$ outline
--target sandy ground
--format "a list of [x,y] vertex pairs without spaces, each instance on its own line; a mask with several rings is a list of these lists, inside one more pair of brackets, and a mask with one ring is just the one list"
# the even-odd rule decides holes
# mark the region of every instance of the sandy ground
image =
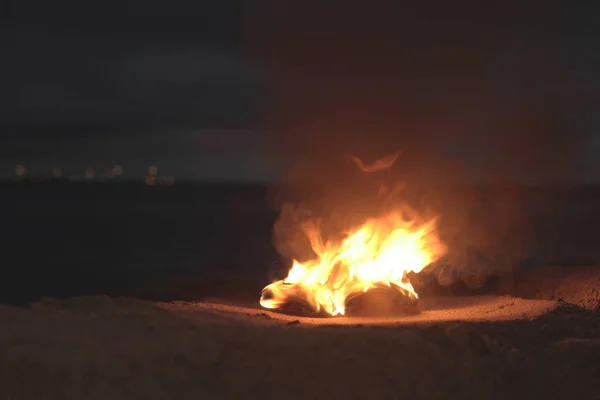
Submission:
[[454,321],[477,322],[507,321],[522,319],[533,319],[548,313],[559,307],[559,303],[555,301],[543,300],[528,300],[506,296],[471,296],[467,297],[437,297],[421,299],[417,312],[408,314],[399,313],[390,315],[375,317],[362,317],[342,316],[331,318],[294,316],[260,309],[257,305],[221,301],[217,299],[209,302],[194,303],[184,302],[177,302],[161,304],[159,306],[178,314],[193,318],[202,318],[208,315],[254,324],[258,323],[256,317],[264,324],[269,325],[287,323],[317,326],[361,325],[382,326],[393,326],[449,322]]
[[534,270],[520,275],[514,287],[510,292],[512,295],[540,299],[562,300],[566,302],[588,310],[598,310],[600,307],[600,267],[596,266],[586,266],[582,267],[563,268],[557,267]]
[[[0,306],[0,399],[234,399],[317,398],[512,399],[560,399],[569,398],[600,399],[600,312],[592,307],[583,308],[552,297],[557,285],[548,283],[525,293],[524,283],[519,290],[538,301],[513,296],[439,297],[423,298],[419,314],[374,319],[356,318],[301,318],[263,311],[254,305],[222,301],[154,303],[131,299],[100,296],[41,301],[26,308]],[[558,288],[568,295],[567,287],[581,287],[571,282]],[[581,298],[570,292],[576,304]],[[596,304],[588,298],[583,304]]]

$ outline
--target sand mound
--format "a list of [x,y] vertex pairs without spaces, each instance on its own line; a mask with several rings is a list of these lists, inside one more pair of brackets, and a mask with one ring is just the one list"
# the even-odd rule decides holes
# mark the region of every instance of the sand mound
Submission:
[[561,300],[578,306],[588,310],[596,310],[600,309],[600,267],[594,266],[592,267],[579,267],[563,268],[559,267],[539,269],[527,272],[519,276],[512,293],[517,296],[529,298],[556,300]]
[[[594,398],[600,391],[600,383],[597,360],[600,356],[599,315],[568,306],[547,308],[534,319],[469,322],[433,322],[407,324],[323,326],[271,319],[258,310],[241,318],[234,318],[226,312],[216,312],[206,305],[154,303],[94,296],[61,301],[45,300],[27,309],[0,306],[0,399],[117,399],[258,398],[262,399],[349,398],[479,398],[548,399],[572,397]],[[481,306],[478,312],[490,311],[512,300],[502,296],[494,306]],[[549,304],[544,301],[526,304]]]

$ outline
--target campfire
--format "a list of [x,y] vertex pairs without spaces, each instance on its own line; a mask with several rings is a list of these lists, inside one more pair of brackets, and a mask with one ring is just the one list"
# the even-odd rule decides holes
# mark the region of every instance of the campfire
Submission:
[[418,296],[409,279],[411,273],[418,274],[442,256],[446,249],[438,237],[435,218],[424,222],[406,208],[400,207],[367,220],[361,225],[342,233],[336,238],[323,241],[319,220],[311,219],[302,222],[301,227],[303,232],[309,240],[315,258],[305,262],[293,261],[293,265],[285,279],[272,283],[264,288],[260,301],[261,306],[268,309],[282,310],[291,304],[302,304],[313,312],[326,314],[331,316],[344,315],[348,304],[351,300],[376,289],[389,289],[408,300],[417,300]]

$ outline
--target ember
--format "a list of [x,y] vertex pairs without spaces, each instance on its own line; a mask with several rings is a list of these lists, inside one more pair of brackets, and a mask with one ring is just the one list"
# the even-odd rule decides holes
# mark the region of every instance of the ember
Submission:
[[437,235],[435,218],[424,222],[402,209],[396,209],[380,216],[368,220],[356,228],[344,233],[342,239],[323,241],[319,223],[314,220],[306,220],[301,226],[304,233],[308,238],[317,258],[303,263],[296,260],[285,279],[273,283],[263,289],[260,303],[264,308],[281,310],[293,303],[308,307],[314,312],[323,312],[329,315],[344,315],[348,301],[372,289],[383,287],[393,289],[410,299],[419,299],[409,280],[408,274],[420,272],[442,256],[447,249]]

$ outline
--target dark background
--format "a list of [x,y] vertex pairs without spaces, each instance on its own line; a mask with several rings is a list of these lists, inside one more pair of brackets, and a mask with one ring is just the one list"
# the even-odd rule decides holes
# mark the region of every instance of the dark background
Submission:
[[[175,276],[196,284],[207,276],[267,283],[284,267],[271,243],[271,231],[281,204],[292,196],[301,199],[319,197],[330,210],[349,200],[340,194],[370,190],[369,182],[349,167],[343,156],[349,152],[370,161],[397,149],[403,152],[398,162],[383,179],[388,182],[405,181],[412,201],[441,215],[443,231],[453,250],[449,261],[457,270],[467,265],[498,271],[560,263],[570,265],[597,262],[595,231],[600,218],[597,211],[600,149],[598,111],[600,103],[599,9],[590,2],[506,2],[494,6],[471,1],[382,2],[348,1],[344,2],[146,1],[22,1],[9,2],[1,20],[0,177],[8,181],[0,187],[3,270],[0,300],[25,302],[39,297],[133,290]],[[117,164],[125,171],[120,181],[79,183],[59,182],[33,183],[59,166],[65,178],[82,174],[86,167],[100,172]],[[177,180],[173,187],[147,187],[142,184],[149,164]],[[30,180],[11,184],[16,163],[26,166]]]

